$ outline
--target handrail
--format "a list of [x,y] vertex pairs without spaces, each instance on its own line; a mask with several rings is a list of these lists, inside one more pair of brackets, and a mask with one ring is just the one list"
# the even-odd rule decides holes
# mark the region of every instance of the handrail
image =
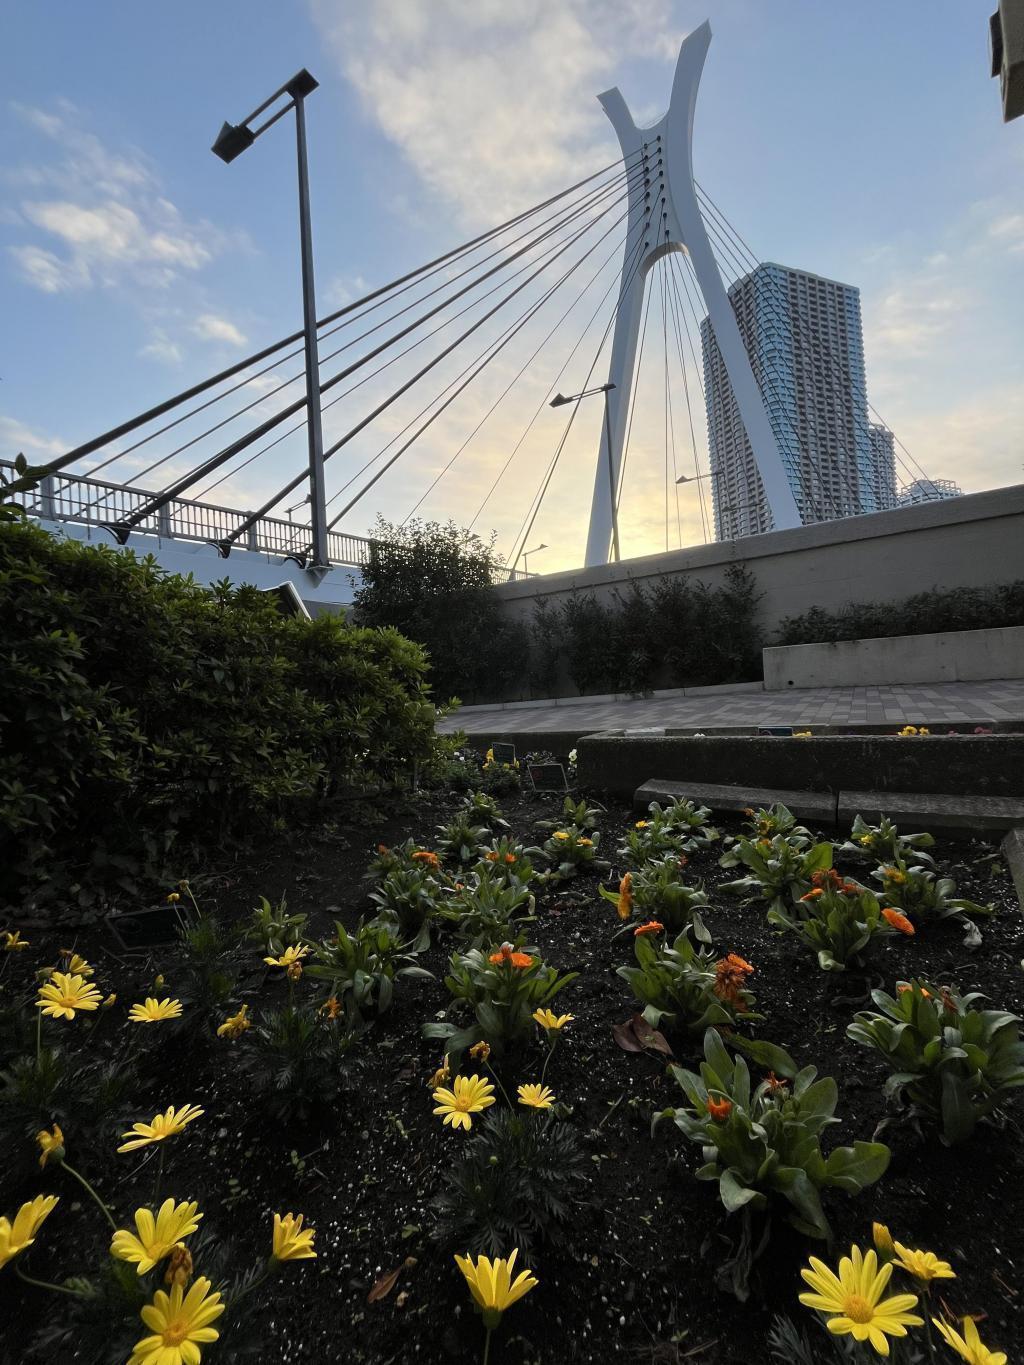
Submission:
[[[102,528],[120,521],[155,497],[152,491],[84,476],[58,473],[42,477],[36,490],[22,495],[20,500],[30,516],[43,520],[72,522]],[[134,533],[157,536],[163,539],[217,544],[224,540],[248,518],[249,512],[177,497],[132,529]],[[309,529],[305,524],[266,515],[251,526],[237,548],[276,555],[299,555],[309,542]],[[328,535],[330,563],[361,568],[368,562],[373,541],[369,538],[332,530]],[[511,572],[503,566],[494,566],[495,581],[501,582],[526,577],[521,571]],[[12,461],[0,459],[0,469],[13,478],[16,472]]]

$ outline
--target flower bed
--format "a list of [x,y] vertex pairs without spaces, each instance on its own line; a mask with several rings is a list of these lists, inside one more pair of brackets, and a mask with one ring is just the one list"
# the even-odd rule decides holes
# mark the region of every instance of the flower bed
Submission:
[[[934,1359],[974,1358],[969,1314],[988,1314],[976,1330],[992,1351],[1019,1349],[1024,1230],[1014,1208],[1024,1176],[1019,1130],[1002,1117],[1014,1098],[990,1075],[981,1095],[955,1056],[942,1064],[957,1082],[911,1072],[903,1038],[961,1025],[976,1049],[1005,1045],[1001,1075],[1013,1079],[1012,1028],[980,1011],[1022,1011],[1022,923],[1005,869],[983,845],[940,847],[860,825],[841,848],[770,813],[715,824],[691,807],[633,813],[506,793],[494,803],[439,797],[350,841],[332,833],[306,846],[268,848],[262,865],[197,876],[166,909],[189,943],[127,955],[95,927],[60,939],[23,930],[2,958],[4,1216],[39,1197],[5,1248],[42,1212],[34,1242],[0,1267],[0,1337],[18,1360],[125,1361],[146,1337],[193,1328],[203,1361],[246,1359],[445,1362],[480,1359],[491,1327],[490,1361],[691,1360],[717,1365],[778,1359],[829,1361],[834,1348],[820,1321],[844,1317],[830,1274],[856,1244],[848,1275],[904,1301],[890,1312],[909,1337],[853,1315],[864,1361],[877,1358],[872,1328],[901,1360],[929,1359],[923,1320],[934,1318]],[[742,1140],[786,1154],[771,1177],[735,1147]],[[518,1252],[508,1285],[477,1258]],[[19,1273],[73,1291],[70,1296],[18,1281]],[[806,1182],[777,1174],[800,1158]],[[40,983],[34,973],[56,965],[65,976]],[[768,1253],[756,1254],[770,1212]],[[522,1299],[500,1312],[506,1287]]]

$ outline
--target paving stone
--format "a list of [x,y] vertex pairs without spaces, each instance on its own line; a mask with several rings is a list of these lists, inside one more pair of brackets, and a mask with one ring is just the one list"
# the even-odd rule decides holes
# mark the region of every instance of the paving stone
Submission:
[[883,814],[895,822],[905,832],[943,833],[955,837],[992,836],[1024,825],[1024,798],[968,795],[892,792],[841,792],[838,797],[837,820],[841,826],[851,824],[857,813],[870,822],[877,822]]
[[830,793],[777,790],[717,784],[693,783],[652,779],[637,789],[634,795],[634,806],[639,810],[646,810],[652,801],[666,802],[682,799],[689,799],[715,810],[726,811],[742,811],[749,807],[766,808],[774,804],[783,804],[799,819],[811,820],[817,824],[834,824],[836,815],[836,796]]

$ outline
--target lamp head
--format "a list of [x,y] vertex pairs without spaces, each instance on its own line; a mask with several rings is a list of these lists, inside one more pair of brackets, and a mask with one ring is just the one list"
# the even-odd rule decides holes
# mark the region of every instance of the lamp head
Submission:
[[558,407],[567,404],[573,400],[563,395],[560,392],[550,401],[549,406],[553,407]]
[[211,150],[226,163],[230,163],[253,143],[255,137],[251,130],[245,125],[235,125],[225,122],[213,145]]
[[293,98],[301,98],[307,96],[318,87],[319,83],[304,67],[290,80],[285,88]]

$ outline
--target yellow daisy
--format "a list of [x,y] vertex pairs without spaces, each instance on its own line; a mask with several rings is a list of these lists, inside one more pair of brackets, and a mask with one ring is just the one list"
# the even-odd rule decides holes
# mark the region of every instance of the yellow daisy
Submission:
[[179,1109],[169,1106],[165,1113],[155,1115],[151,1123],[138,1122],[132,1125],[131,1131],[121,1135],[130,1140],[117,1148],[118,1152],[127,1152],[160,1141],[182,1132],[187,1124],[204,1113],[202,1108],[189,1104]]
[[52,1132],[41,1130],[37,1133],[36,1140],[41,1150],[39,1165],[44,1169],[51,1156],[58,1164],[64,1158],[64,1137],[60,1126],[54,1122]]
[[175,999],[167,998],[160,1000],[148,996],[143,1004],[133,1004],[129,1011],[128,1017],[132,1022],[151,1023],[180,1017],[182,1013],[182,1003]]
[[551,1108],[556,1098],[550,1088],[536,1084],[527,1084],[518,1086],[519,1102],[528,1107],[546,1110]]
[[174,1284],[169,1293],[157,1289],[152,1303],[141,1308],[141,1318],[153,1334],[137,1342],[127,1365],[200,1365],[199,1344],[216,1341],[220,1333],[210,1325],[225,1311],[219,1292],[210,1295],[211,1281],[201,1276],[186,1293],[180,1284]]
[[481,1076],[475,1075],[469,1077],[455,1076],[451,1089],[439,1087],[433,1092],[439,1106],[432,1111],[436,1115],[443,1115],[443,1122],[454,1127],[463,1127],[468,1131],[472,1126],[472,1114],[480,1112],[495,1103],[492,1084]]
[[551,1010],[544,1008],[538,1008],[531,1017],[545,1030],[559,1031],[568,1023],[574,1020],[574,1016],[570,1014],[556,1016]]
[[277,957],[266,956],[263,961],[271,966],[277,966],[287,968],[299,962],[309,954],[310,949],[304,945],[286,947],[281,955]]
[[43,1013],[54,1018],[74,1019],[76,1011],[94,1011],[99,1007],[102,997],[97,987],[87,983],[82,975],[54,972],[50,981],[42,985],[36,1003]]
[[799,1294],[799,1301],[809,1308],[830,1315],[827,1324],[829,1330],[836,1335],[852,1335],[857,1342],[868,1340],[878,1355],[889,1356],[889,1337],[904,1337],[908,1326],[923,1326],[923,1319],[909,1313],[919,1302],[915,1295],[902,1294],[883,1299],[882,1295],[892,1275],[892,1263],[879,1267],[875,1251],[870,1249],[866,1254],[857,1246],[852,1246],[850,1257],[841,1258],[838,1276],[817,1257],[810,1257],[810,1269],[801,1269],[801,1276],[814,1292]]
[[65,970],[71,974],[78,974],[88,978],[92,977],[95,973],[95,969],[89,964],[89,962],[76,952],[72,952],[69,957]]
[[137,1263],[137,1273],[141,1275],[146,1273],[169,1254],[183,1238],[195,1232],[203,1215],[197,1212],[197,1202],[176,1204],[172,1197],[163,1202],[155,1216],[148,1208],[138,1208],[134,1217],[138,1236],[123,1228],[114,1233],[110,1249],[113,1256],[127,1262]]
[[484,1324],[489,1329],[493,1329],[498,1323],[503,1312],[529,1292],[538,1282],[531,1270],[523,1270],[513,1281],[512,1274],[518,1253],[516,1248],[508,1258],[490,1258],[480,1255],[475,1265],[471,1256],[455,1254],[455,1261],[464,1276],[475,1301],[482,1311]]
[[981,1342],[976,1324],[972,1318],[966,1316],[963,1320],[963,1337],[948,1323],[933,1318],[932,1322],[941,1334],[947,1345],[971,1365],[1007,1365],[1008,1356],[1003,1352],[990,1350]]
[[247,1018],[248,1008],[247,1004],[242,1004],[236,1014],[229,1017],[216,1030],[218,1037],[227,1037],[232,1040],[238,1039],[251,1025],[251,1020]]
[[310,1228],[303,1229],[303,1215],[294,1215],[290,1213],[283,1216],[275,1213],[273,1228],[273,1259],[280,1262],[302,1259],[316,1258],[317,1253],[313,1249],[314,1229]]
[[30,941],[22,939],[19,931],[4,931],[2,936],[4,951],[11,952],[16,952],[24,950],[31,946]]
[[39,1228],[58,1202],[58,1196],[38,1196],[33,1200],[23,1204],[16,1215],[13,1224],[4,1216],[0,1216],[0,1268],[33,1244]]
[[894,1242],[896,1264],[919,1281],[926,1284],[937,1278],[957,1278],[948,1262],[939,1260],[934,1253],[920,1251],[908,1248],[898,1242]]

